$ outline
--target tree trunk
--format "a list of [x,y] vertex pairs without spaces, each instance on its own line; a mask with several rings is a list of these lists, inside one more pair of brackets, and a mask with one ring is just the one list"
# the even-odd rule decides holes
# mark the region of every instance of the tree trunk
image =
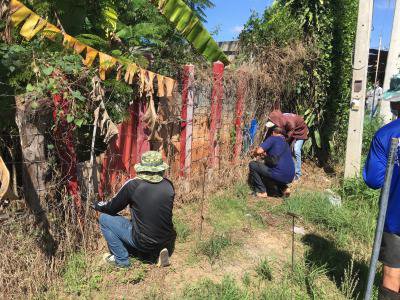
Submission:
[[46,176],[48,168],[45,145],[45,132],[49,127],[49,118],[51,115],[46,108],[33,109],[32,102],[26,94],[22,96],[16,96],[16,123],[19,130],[22,153],[22,158],[23,184],[25,199],[28,205],[35,214],[42,214],[45,206],[46,190],[47,192],[46,181]]

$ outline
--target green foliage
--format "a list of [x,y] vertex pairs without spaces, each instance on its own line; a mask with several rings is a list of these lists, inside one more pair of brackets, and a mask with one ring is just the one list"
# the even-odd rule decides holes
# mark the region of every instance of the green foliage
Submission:
[[266,9],[262,17],[255,13],[253,13],[245,25],[243,30],[240,35],[240,41],[245,52],[253,53],[261,50],[266,45],[275,45],[279,47],[284,47],[301,38],[301,31],[296,20],[291,17],[289,10],[278,2],[274,2],[272,6]]
[[348,266],[344,271],[344,273],[340,287],[341,292],[342,292],[346,299],[358,299],[359,297],[359,293],[357,293],[357,288],[359,281],[358,275],[354,270],[354,262],[352,259],[350,263]]
[[196,15],[189,6],[187,6],[183,0],[153,0],[152,2],[158,7],[160,12],[165,16],[167,20],[173,24],[176,29],[193,47],[200,54],[210,62],[221,61],[226,65],[229,64],[229,60],[210,34],[196,16]]
[[186,3],[195,13],[198,19],[199,18],[201,22],[205,22],[207,21],[207,17],[205,11],[205,10],[210,8],[214,8],[215,6],[213,2],[209,0],[187,0]]
[[250,272],[245,272],[242,277],[242,282],[244,286],[249,287],[251,283],[251,277],[249,273]]
[[343,145],[347,132],[347,125],[352,69],[352,53],[355,36],[358,1],[346,0],[323,1],[317,0],[281,0],[275,2],[272,6],[266,9],[263,16],[253,15],[246,24],[240,38],[244,52],[250,57],[269,55],[263,52],[270,46],[277,47],[276,51],[283,51],[284,47],[298,43],[302,43],[306,48],[308,55],[303,62],[303,72],[294,87],[289,80],[285,90],[280,96],[284,110],[291,111],[307,116],[311,139],[314,150],[321,162],[327,162],[329,153],[334,155],[336,160],[343,157]]
[[66,292],[80,296],[87,297],[89,296],[91,291],[95,290],[99,290],[100,284],[103,280],[101,275],[97,273],[90,274],[90,276],[87,276],[87,266],[86,259],[83,253],[77,253],[70,256],[66,263],[63,273],[63,278]]
[[[176,66],[180,66],[186,63],[204,62],[188,46],[187,42],[163,16],[158,12],[157,7],[147,0],[134,0],[126,1],[104,0],[95,1],[87,0],[61,0],[53,1],[49,0],[41,1],[33,0],[30,7],[42,16],[48,18],[53,24],[57,24],[57,14],[66,32],[75,36],[81,41],[111,55],[116,50],[120,52],[117,56],[121,59],[131,60],[146,68],[172,76],[177,76]],[[195,15],[203,19],[205,18],[204,10],[214,6],[210,0],[189,0],[185,2],[192,8]]]
[[211,199],[211,203],[210,222],[217,232],[227,232],[238,229],[243,228],[243,224],[258,227],[263,227],[263,222],[258,210],[255,209],[248,205],[247,200],[248,186],[244,184],[238,184],[228,192],[221,195],[216,196]]
[[383,120],[379,117],[373,118],[372,119],[368,116],[369,117],[365,117],[364,124],[363,133],[363,137],[362,154],[366,156],[368,154],[371,143],[374,136],[377,131],[381,128],[383,124]]

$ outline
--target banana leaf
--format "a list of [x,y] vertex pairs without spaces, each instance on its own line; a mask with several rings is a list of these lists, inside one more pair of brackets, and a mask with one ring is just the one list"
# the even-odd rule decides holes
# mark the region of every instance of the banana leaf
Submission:
[[200,20],[196,16],[189,6],[187,6],[183,0],[150,0],[153,4],[157,6],[160,13],[168,19],[175,27],[178,32],[202,55],[210,62],[220,61],[227,65],[230,63],[228,59],[210,34],[205,28]]

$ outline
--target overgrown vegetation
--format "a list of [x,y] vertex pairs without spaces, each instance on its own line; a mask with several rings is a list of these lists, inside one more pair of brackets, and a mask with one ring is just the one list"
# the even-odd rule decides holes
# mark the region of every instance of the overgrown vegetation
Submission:
[[[313,147],[321,162],[326,162],[329,158],[327,154],[333,155],[336,160],[343,156],[343,145],[346,135],[350,92],[351,70],[351,59],[355,35],[358,1],[345,0],[325,1],[291,1],[282,0],[274,2],[271,7],[267,8],[262,16],[254,15],[248,21],[240,37],[244,55],[252,57],[257,65],[263,66],[271,54],[271,47],[273,54],[278,53],[284,58],[288,48],[295,48],[301,46],[308,55],[300,56],[301,71],[292,68],[293,64],[287,64],[287,72],[290,76],[283,75],[279,80],[273,98],[281,101],[283,109],[296,112],[305,116],[307,123],[311,129]],[[269,65],[264,69],[269,71]],[[297,79],[292,80],[293,76]]]

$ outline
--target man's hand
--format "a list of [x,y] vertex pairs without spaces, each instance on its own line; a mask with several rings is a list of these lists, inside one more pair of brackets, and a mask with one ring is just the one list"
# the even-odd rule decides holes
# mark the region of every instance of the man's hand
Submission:
[[265,157],[266,153],[265,152],[261,147],[257,147],[252,153],[252,158],[263,157]]
[[100,202],[95,202],[92,204],[92,208],[97,211],[102,212],[102,208],[109,203],[106,201],[98,201]]

